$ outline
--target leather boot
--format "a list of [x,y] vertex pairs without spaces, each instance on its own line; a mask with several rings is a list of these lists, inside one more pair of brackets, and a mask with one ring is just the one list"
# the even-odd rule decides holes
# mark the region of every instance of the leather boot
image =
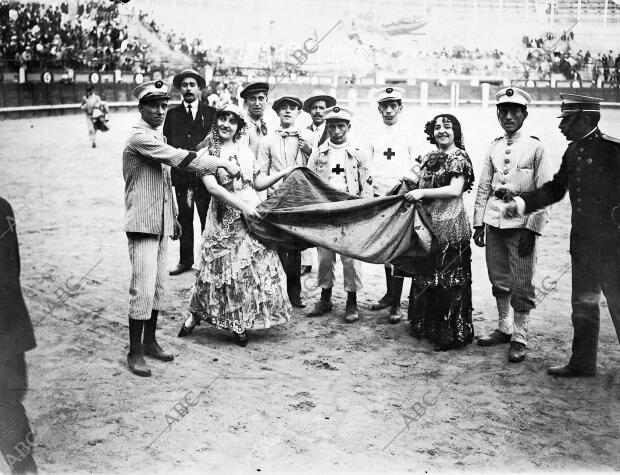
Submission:
[[331,287],[328,289],[322,289],[321,294],[320,301],[316,302],[312,310],[307,313],[307,317],[314,317],[323,315],[333,310],[333,305],[331,301],[332,291]]
[[360,319],[359,312],[357,307],[356,296],[356,292],[348,292],[348,295],[346,305],[344,320],[347,323],[352,323]]
[[143,350],[145,355],[152,357],[161,361],[174,361],[174,355],[165,352],[158,344],[155,337],[158,314],[158,310],[152,310],[151,318],[145,322],[144,329],[144,337]]
[[400,322],[402,317],[401,312],[401,305],[400,307],[402,291],[403,283],[404,279],[392,277],[392,299],[390,309],[390,313],[388,321],[392,324],[396,324]]
[[127,358],[128,365],[131,372],[139,376],[147,377],[151,375],[151,371],[148,367],[143,357],[142,335],[144,324],[144,320],[137,320],[129,318],[130,349]]
[[[389,267],[384,267],[386,282],[386,294],[376,303],[371,305],[370,309],[374,311],[383,309],[388,307],[391,305],[392,299],[393,278]],[[402,291],[402,285],[401,288]]]

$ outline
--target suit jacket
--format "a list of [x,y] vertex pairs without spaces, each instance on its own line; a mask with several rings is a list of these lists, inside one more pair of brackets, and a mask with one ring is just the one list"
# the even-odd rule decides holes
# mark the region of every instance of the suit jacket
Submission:
[[[198,144],[205,138],[211,127],[215,113],[215,109],[198,101],[198,108],[194,122],[190,121],[183,103],[169,110],[165,119],[163,127],[163,133],[167,140],[167,143],[173,147],[191,151],[195,151]],[[171,170],[172,186],[182,185],[195,187],[204,186],[195,173],[174,169]]]
[[598,128],[585,138],[571,143],[564,154],[560,168],[551,181],[547,182],[539,189],[522,195],[526,208],[527,214],[561,200],[568,190],[572,208],[570,246],[571,255],[579,260],[606,261],[615,257],[620,265],[620,196],[620,140],[604,135]]
[[[312,146],[319,146],[323,144],[328,138],[327,129],[326,124],[323,130],[323,131],[318,141]],[[309,130],[314,134],[314,132],[312,128],[312,124],[306,128]]]
[[227,163],[227,159],[207,155],[205,150],[196,152],[175,148],[165,143],[161,129],[153,127],[141,119],[127,141],[123,154],[123,175],[125,182],[125,231],[159,235],[173,235],[173,216],[177,215],[172,194],[168,165],[203,175],[216,173],[217,167]]
[[0,366],[9,358],[29,350],[36,346],[32,324],[23,298],[20,281],[20,261],[18,241],[13,211],[9,203],[0,197]]

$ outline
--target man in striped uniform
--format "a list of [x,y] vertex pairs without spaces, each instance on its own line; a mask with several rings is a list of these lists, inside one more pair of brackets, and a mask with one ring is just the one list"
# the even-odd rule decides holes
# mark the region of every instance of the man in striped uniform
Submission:
[[167,110],[170,86],[162,81],[149,81],[135,88],[133,94],[139,101],[138,109],[142,118],[134,128],[126,143],[123,155],[123,175],[125,182],[125,230],[127,234],[132,273],[130,286],[129,321],[130,350],[127,358],[130,371],[140,376],[150,376],[150,370],[143,359],[144,354],[163,361],[173,361],[173,355],[164,352],[158,344],[155,337],[158,313],[163,303],[164,286],[166,274],[167,236],[177,237],[180,226],[176,218],[177,212],[172,190],[168,165],[203,175],[216,172],[218,167],[224,167],[233,175],[239,172],[238,167],[223,159],[205,155],[206,148],[202,153],[178,149],[166,144],[161,129]]
[[[536,240],[548,220],[548,212],[543,209],[526,217],[506,218],[502,213],[502,200],[539,188],[552,177],[545,148],[538,138],[524,134],[521,128],[528,114],[527,105],[531,100],[531,96],[520,88],[512,87],[500,90],[496,95],[498,120],[506,133],[493,141],[486,157],[477,192],[474,213],[474,243],[480,247],[486,246],[486,261],[493,294],[496,298],[499,316],[498,328],[488,336],[478,338],[478,346],[490,346],[510,342],[508,359],[512,362],[522,362],[526,355],[528,318],[530,311],[535,308],[533,278],[536,259]],[[510,314],[511,305],[514,311],[514,318]]]

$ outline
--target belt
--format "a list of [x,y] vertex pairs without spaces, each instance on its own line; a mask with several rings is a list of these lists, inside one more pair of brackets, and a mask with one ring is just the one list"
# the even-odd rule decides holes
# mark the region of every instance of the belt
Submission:
[[522,193],[513,192],[509,190],[500,188],[501,189],[494,190],[493,195],[494,196],[505,202],[509,201],[516,196],[518,196]]

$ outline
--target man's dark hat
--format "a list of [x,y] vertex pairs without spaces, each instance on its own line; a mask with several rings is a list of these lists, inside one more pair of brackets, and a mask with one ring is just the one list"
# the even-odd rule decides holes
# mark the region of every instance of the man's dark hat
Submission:
[[193,77],[197,82],[199,88],[202,89],[206,86],[206,82],[204,77],[202,76],[196,71],[192,69],[186,69],[174,76],[173,80],[173,84],[176,89],[180,90],[182,80],[186,77]]

